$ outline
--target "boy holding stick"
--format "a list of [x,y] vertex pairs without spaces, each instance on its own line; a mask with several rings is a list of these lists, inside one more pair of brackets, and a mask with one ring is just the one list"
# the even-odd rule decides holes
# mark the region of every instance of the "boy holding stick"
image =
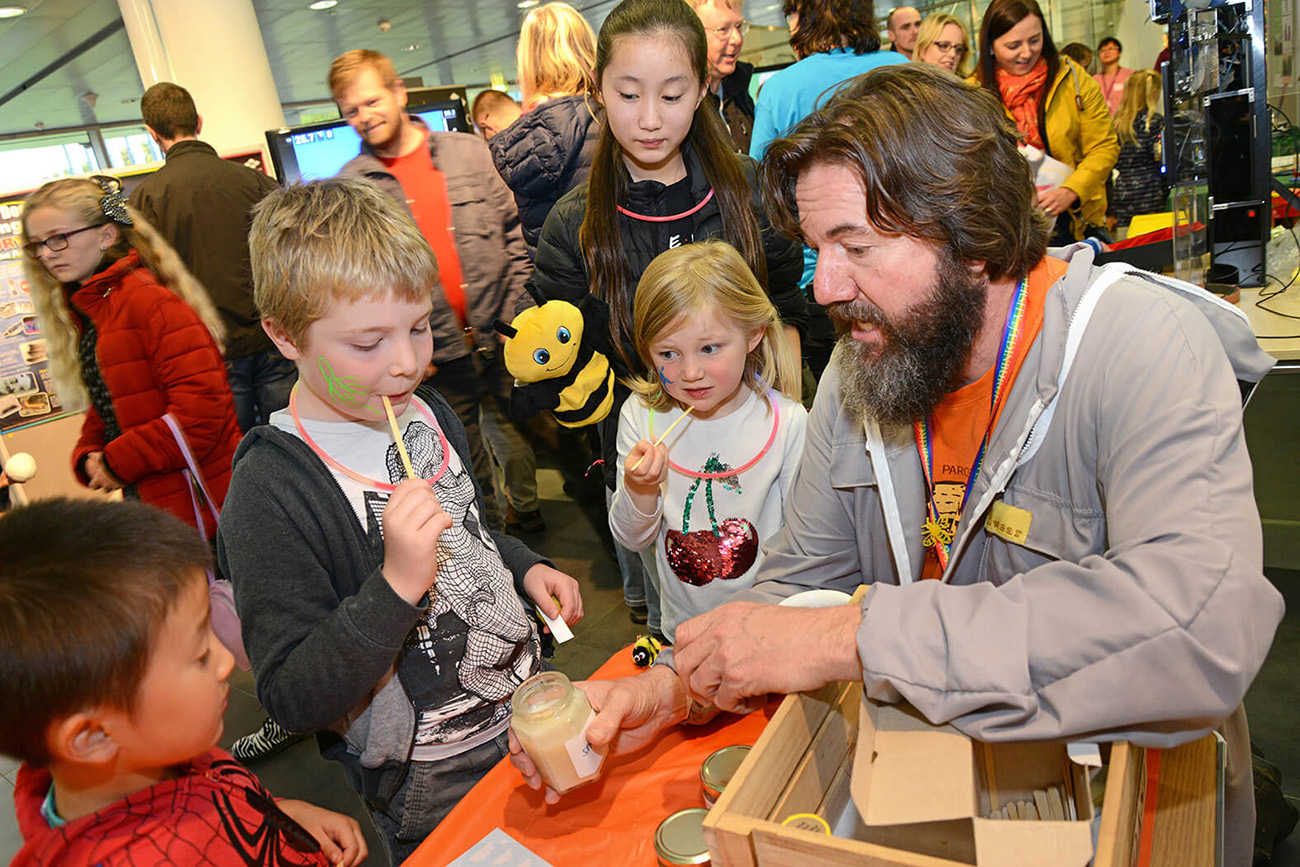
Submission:
[[337,760],[373,815],[393,863],[401,863],[482,775],[505,755],[510,695],[539,665],[538,638],[524,599],[573,624],[583,614],[577,584],[518,541],[487,529],[462,425],[434,389],[419,384],[434,350],[429,323],[433,292],[440,292],[434,253],[402,207],[366,181],[331,179],[273,192],[256,208],[250,241],[256,301],[267,332],[282,354],[296,363],[300,377],[288,407],[248,434],[238,452],[218,537],[218,557],[232,581],[262,706],[290,732],[316,732],[324,756]]

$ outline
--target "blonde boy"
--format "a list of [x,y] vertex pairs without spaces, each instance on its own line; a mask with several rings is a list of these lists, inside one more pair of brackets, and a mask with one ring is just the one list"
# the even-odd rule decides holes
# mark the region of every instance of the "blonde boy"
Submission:
[[[463,428],[441,396],[420,382],[434,350],[429,320],[439,270],[429,246],[401,205],[367,181],[332,179],[275,191],[256,208],[250,239],[256,301],[267,332],[283,355],[296,363],[300,377],[289,407],[249,433],[238,451],[218,537],[218,557],[232,580],[262,706],[290,732],[316,732],[323,754],[338,761],[370,810],[394,864],[405,858],[475,782],[505,754],[510,694],[539,667],[538,640],[524,598],[557,615],[556,597],[570,623],[582,616],[577,585],[515,539],[487,530]],[[417,478],[409,478],[385,414],[389,403]]]
[[264,863],[265,857],[286,865],[359,864],[367,848],[355,820],[296,801],[274,801],[254,776],[218,748],[233,658],[211,632],[206,574],[210,555],[205,541],[189,527],[164,512],[136,502],[106,503],[77,500],[47,500],[12,511],[0,524],[0,728],[0,752],[22,759],[14,795],[24,845],[12,865],[79,864],[115,865]]

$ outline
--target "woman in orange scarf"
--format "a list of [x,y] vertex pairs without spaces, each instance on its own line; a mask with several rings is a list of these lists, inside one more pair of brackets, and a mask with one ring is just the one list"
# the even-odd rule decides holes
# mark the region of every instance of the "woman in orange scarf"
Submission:
[[1039,204],[1047,215],[1057,220],[1052,245],[1071,243],[1093,227],[1103,228],[1106,209],[1105,184],[1118,156],[1119,146],[1104,97],[1095,81],[1071,59],[1059,54],[1046,28],[1041,8],[1035,0],[993,0],[984,14],[980,34],[980,57],[975,79],[999,100],[1022,134],[1025,144],[1039,148],[1074,169],[1062,185],[1039,190]]

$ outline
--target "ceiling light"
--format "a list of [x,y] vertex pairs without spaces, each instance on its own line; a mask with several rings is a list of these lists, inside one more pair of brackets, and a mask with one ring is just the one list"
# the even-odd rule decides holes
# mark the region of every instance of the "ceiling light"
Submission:
[[516,5],[520,9],[527,9],[537,5],[541,0],[519,0]]
[[28,11],[26,7],[18,5],[4,5],[0,7],[0,19],[14,18],[23,15]]
[[322,11],[330,9],[336,6],[339,0],[314,0],[316,1],[309,4],[309,9],[316,11]]

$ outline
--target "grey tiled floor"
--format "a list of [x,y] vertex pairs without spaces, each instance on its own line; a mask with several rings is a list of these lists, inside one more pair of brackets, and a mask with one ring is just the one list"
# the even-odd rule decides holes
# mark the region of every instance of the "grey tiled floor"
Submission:
[[[637,636],[637,627],[628,620],[616,566],[605,552],[585,513],[561,492],[558,472],[543,469],[538,479],[548,531],[525,540],[581,582],[586,618],[574,628],[575,639],[558,649],[554,662],[574,679],[584,677]],[[1294,719],[1300,690],[1300,572],[1269,572],[1288,600],[1288,615],[1275,640],[1267,662],[1246,699],[1254,739],[1283,772],[1286,794],[1300,804],[1300,744]],[[367,833],[372,855],[367,864],[386,867],[387,863],[361,802],[345,783],[339,767],[319,757],[314,742],[304,740],[254,768],[272,792],[284,797],[301,798],[356,817]],[[253,695],[253,680],[247,673],[235,671],[222,746],[259,726],[263,716]],[[9,860],[20,845],[12,805],[15,762],[0,756],[0,864]],[[1293,836],[1275,854],[1274,865],[1300,867],[1300,840]]]

